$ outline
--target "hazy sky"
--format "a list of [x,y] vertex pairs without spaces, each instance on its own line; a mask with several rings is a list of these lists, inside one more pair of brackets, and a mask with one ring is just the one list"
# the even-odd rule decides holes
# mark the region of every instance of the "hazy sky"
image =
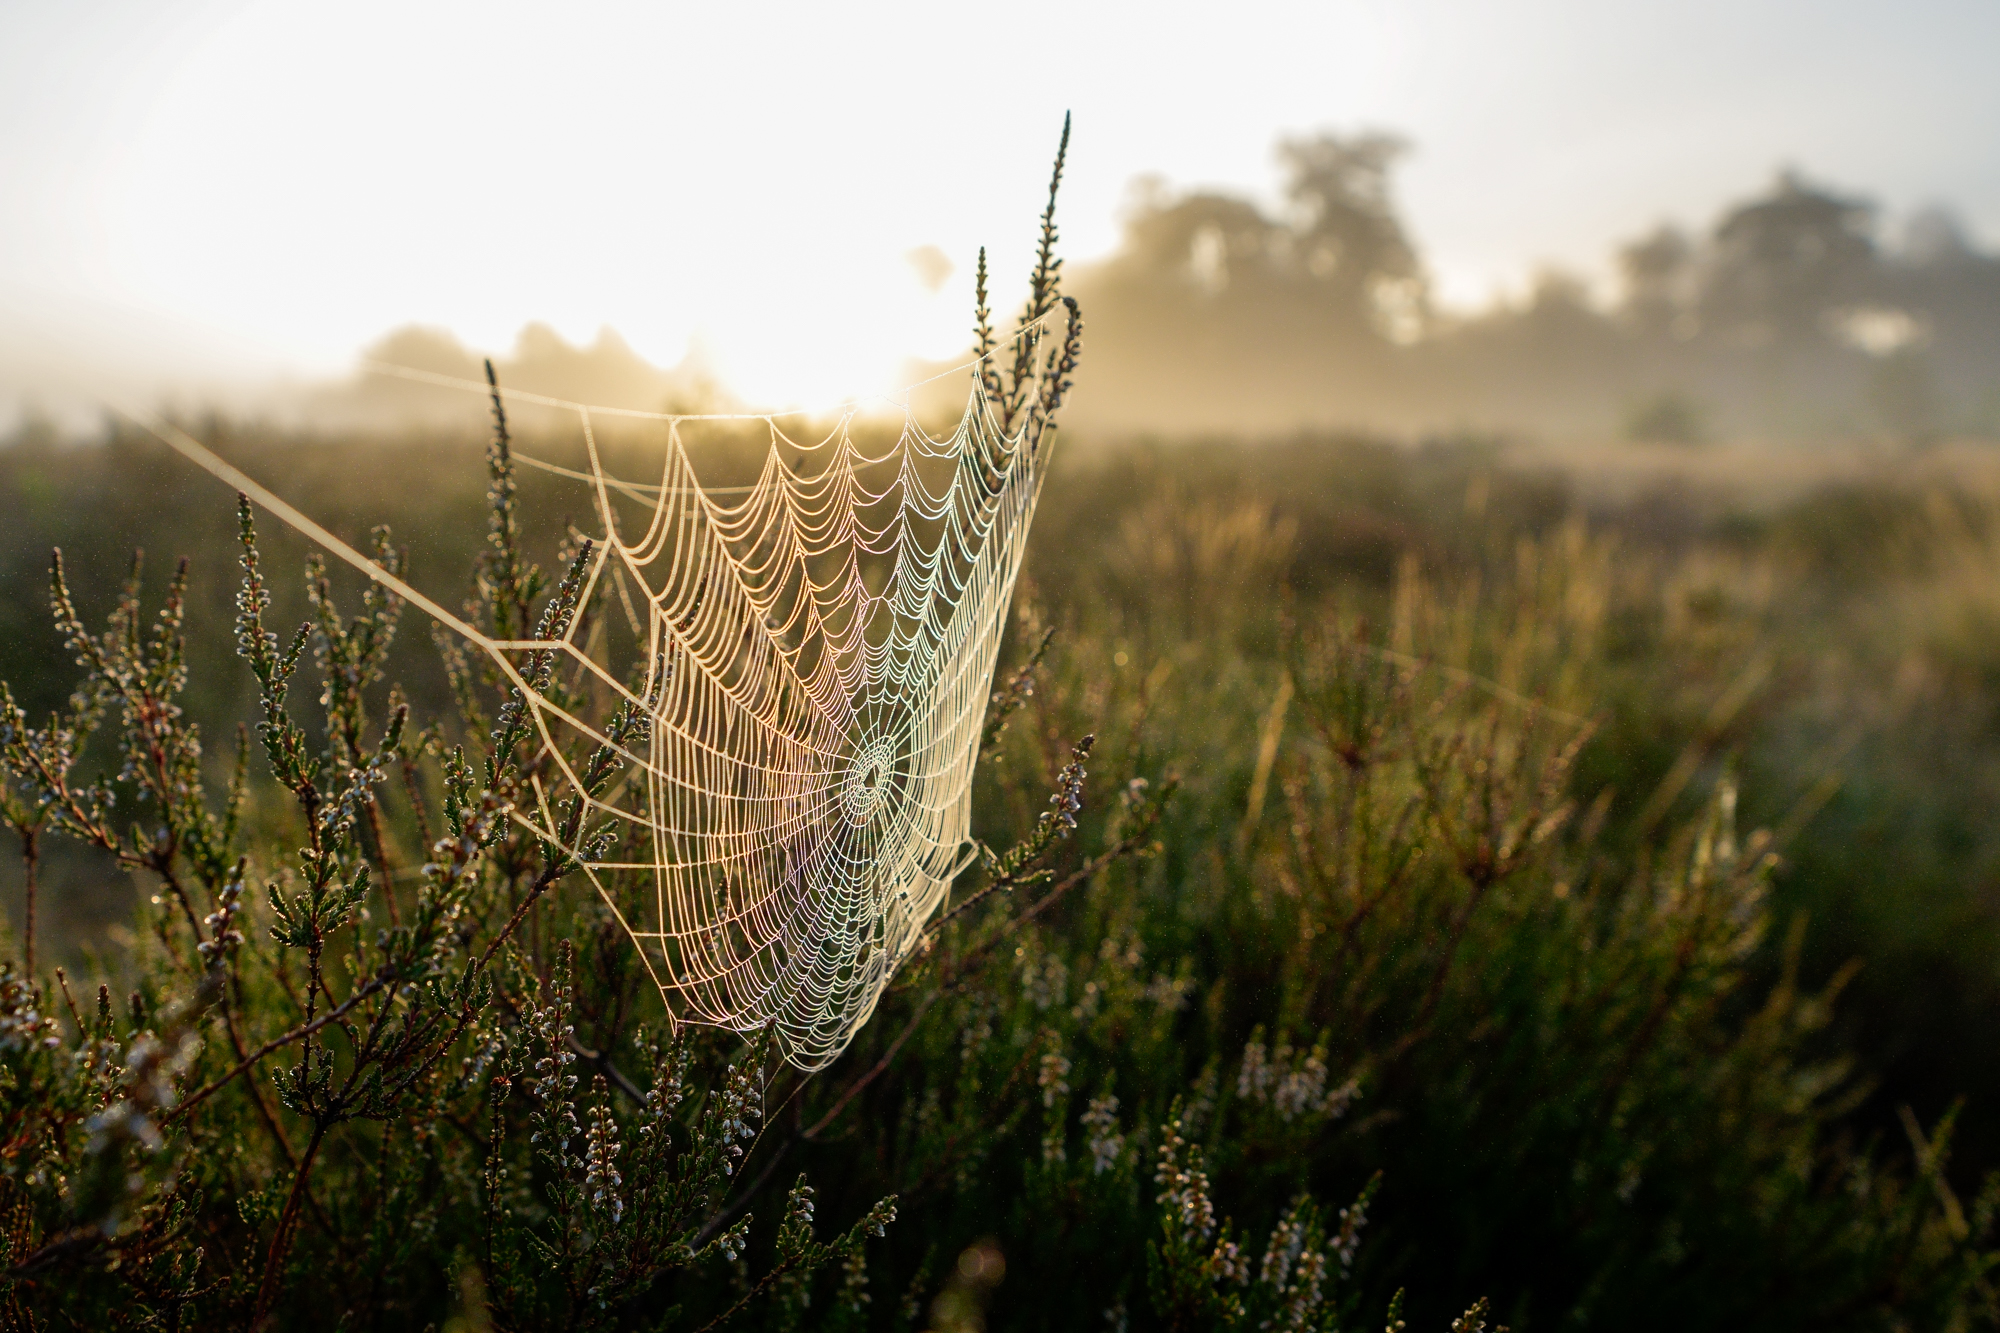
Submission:
[[[1602,274],[1612,245],[1666,217],[1700,225],[1786,164],[1878,198],[1894,214],[1944,200],[1990,245],[2000,240],[2000,4],[1993,0],[1740,0],[1137,4],[682,3],[533,5],[194,0],[0,0],[0,420],[27,397],[64,411],[97,395],[333,373],[392,325],[424,321],[496,350],[536,318],[581,341],[609,324],[654,362],[674,363],[697,337],[728,381],[774,406],[882,386],[902,354],[947,354],[962,343],[973,253],[985,242],[1007,276],[1022,272],[1062,111],[1077,115],[1063,214],[1067,253],[1079,260],[1111,249],[1134,175],[1269,194],[1277,184],[1270,148],[1279,133],[1387,127],[1417,144],[1398,181],[1401,206],[1446,301],[1481,305],[1550,260]],[[959,266],[934,296],[903,256],[937,245]]]

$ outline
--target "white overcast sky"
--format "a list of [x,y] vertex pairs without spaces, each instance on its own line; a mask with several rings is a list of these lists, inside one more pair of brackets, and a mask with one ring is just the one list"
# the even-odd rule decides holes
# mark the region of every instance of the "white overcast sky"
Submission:
[[[1399,202],[1446,301],[1482,305],[1550,261],[1602,275],[1612,246],[1665,218],[1701,225],[1787,164],[1876,198],[1895,214],[1948,202],[1985,244],[2000,243],[2000,7],[1996,0],[1572,0],[996,5],[841,3],[464,4],[215,0],[0,0],[0,422],[27,400],[65,412],[99,394],[155,393],[340,372],[363,344],[405,321],[445,326],[475,346],[503,351],[530,319],[582,341],[610,325],[654,362],[674,363],[696,338],[729,381],[768,402],[809,401],[881,386],[903,354],[947,354],[961,343],[973,252],[988,243],[1005,275],[1022,269],[1062,111],[1077,115],[1063,214],[1067,253],[1081,260],[1113,247],[1129,180],[1140,174],[1271,195],[1275,137],[1317,129],[1394,129],[1417,146],[1398,180]],[[960,266],[939,295],[925,293],[903,255],[936,244]]]

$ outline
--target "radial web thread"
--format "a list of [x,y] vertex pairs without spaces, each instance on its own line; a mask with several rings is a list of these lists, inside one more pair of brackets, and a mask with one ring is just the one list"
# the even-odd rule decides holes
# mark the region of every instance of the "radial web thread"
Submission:
[[[976,384],[956,430],[939,440],[909,418],[890,453],[869,457],[844,428],[803,451],[804,467],[786,465],[777,430],[759,482],[738,502],[725,505],[700,488],[674,422],[650,528],[632,542],[620,539],[602,496],[607,539],[600,555],[642,591],[650,736],[642,763],[643,801],[607,804],[607,814],[644,823],[653,854],[646,862],[592,864],[593,880],[613,869],[651,876],[654,920],[627,924],[682,1016],[741,1030],[774,1023],[788,1057],[808,1069],[832,1060],[864,1021],[963,866],[970,826],[970,790],[996,658],[1047,460],[1046,413],[1034,410],[1011,432],[983,385]],[[887,563],[873,588],[864,565]]]
[[[558,846],[557,797],[580,790],[573,741],[614,745],[627,765],[616,786],[586,800],[591,817],[572,852],[640,950],[676,1019],[747,1032],[772,1026],[788,1060],[805,1069],[824,1068],[848,1044],[970,859],[970,791],[992,679],[1081,326],[1067,301],[1012,339],[1012,376],[997,368],[998,349],[972,364],[970,398],[954,430],[933,436],[907,408],[894,444],[871,454],[850,410],[819,438],[794,439],[773,415],[731,418],[765,423],[771,438],[758,479],[750,487],[703,488],[682,434],[699,416],[618,412],[665,422],[665,456],[657,487],[611,477],[601,462],[590,406],[521,393],[508,395],[577,412],[600,523],[580,600],[586,606],[609,582],[641,649],[636,669],[622,673],[604,658],[601,634],[576,643],[578,619],[555,641],[495,639],[407,586],[174,427],[148,422],[163,439],[487,653],[532,713],[541,750],[512,817]],[[643,707],[649,726],[628,747],[533,683],[522,664],[549,648],[566,664],[556,677],[588,684],[601,699]],[[409,376],[484,392],[486,386],[414,373]],[[517,453],[517,461],[578,475]]]

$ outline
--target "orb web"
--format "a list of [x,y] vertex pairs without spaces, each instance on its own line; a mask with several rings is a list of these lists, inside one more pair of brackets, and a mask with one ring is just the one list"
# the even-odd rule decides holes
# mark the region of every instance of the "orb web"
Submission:
[[[643,678],[623,684],[571,642],[563,648],[624,698],[642,702],[651,722],[643,754],[628,754],[640,777],[597,806],[646,851],[638,860],[586,860],[585,869],[612,903],[605,876],[617,871],[642,881],[619,894],[621,917],[679,1017],[745,1031],[773,1024],[787,1057],[805,1069],[824,1066],[848,1043],[969,860],[970,788],[997,656],[1050,450],[1049,424],[1060,390],[1052,352],[1014,425],[979,375],[955,430],[935,437],[907,414],[893,446],[871,454],[845,421],[819,442],[800,443],[767,418],[772,440],[758,481],[730,503],[700,486],[678,420],[670,421],[664,463],[645,530],[623,537],[593,436],[584,422],[603,530],[590,579],[619,578],[645,648]],[[603,738],[540,694],[529,692],[548,753],[562,763],[561,730],[573,726]],[[555,822],[544,812],[529,815],[546,838]]]
[[[808,1071],[830,1064],[864,1022],[972,855],[969,800],[992,678],[1082,327],[1074,302],[1052,299],[1006,343],[982,348],[956,428],[932,435],[906,405],[893,442],[872,447],[851,410],[819,437],[793,438],[774,415],[672,415],[603,408],[522,392],[503,396],[575,411],[587,472],[515,452],[510,459],[581,480],[592,488],[601,531],[590,545],[578,604],[622,607],[639,651],[624,669],[575,616],[555,640],[494,638],[373,562],[175,426],[133,412],[134,420],[324,548],[485,652],[532,718],[539,744],[510,817],[576,860],[644,957],[675,1019],[746,1032],[772,1027],[787,1059]],[[685,434],[711,421],[758,422],[769,436],[758,478],[748,486],[704,487]],[[594,413],[664,422],[663,465],[653,485],[612,476],[600,458]],[[586,794],[577,755],[606,745],[625,762],[619,781]],[[594,692],[610,712],[640,708],[647,725],[616,740],[575,701]],[[552,810],[580,795],[590,816],[572,843]],[[480,392],[489,386],[405,368],[376,367],[405,377]]]
[[[575,412],[589,469],[584,472],[515,452],[511,459],[588,483],[599,519],[578,604],[590,608],[609,581],[637,642],[636,664],[613,664],[598,632],[576,642],[582,616],[570,616],[554,641],[490,636],[375,563],[178,428],[136,411],[126,416],[488,655],[540,740],[510,816],[580,865],[643,956],[674,1018],[746,1032],[771,1027],[787,1059],[809,1071],[831,1063],[865,1021],[971,856],[970,793],[991,683],[1061,404],[1080,349],[1081,321],[1074,301],[1058,296],[1054,209],[1068,137],[1067,119],[1050,186],[1028,309],[1013,337],[996,343],[989,327],[982,251],[977,292],[978,357],[933,380],[970,370],[970,392],[955,429],[930,434],[905,401],[894,441],[877,448],[851,408],[819,437],[792,438],[779,422],[802,414],[665,414],[606,408],[492,386],[501,457],[508,456],[503,397]],[[716,421],[760,423],[769,436],[760,474],[749,486],[704,487],[685,435],[690,426]],[[663,464],[654,485],[612,476],[600,457],[594,414],[664,422]],[[586,791],[576,754],[606,746],[624,760],[624,774],[608,790]],[[615,715],[639,709],[646,724],[613,737],[575,701],[592,693]],[[404,378],[483,393],[489,386],[407,367],[370,366]],[[573,840],[551,810],[579,798],[590,816]],[[635,500],[641,521],[621,522]]]

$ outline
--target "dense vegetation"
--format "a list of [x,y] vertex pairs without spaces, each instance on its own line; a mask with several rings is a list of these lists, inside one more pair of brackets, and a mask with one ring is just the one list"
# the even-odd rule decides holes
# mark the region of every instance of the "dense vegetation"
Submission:
[[[10,629],[9,820],[38,832],[41,952],[7,971],[7,1259],[17,1325],[246,1323],[262,1308],[281,1326],[701,1326],[753,1295],[741,1318],[849,1327],[1375,1325],[1400,1289],[1414,1327],[1440,1327],[1479,1296],[1509,1325],[1948,1327],[1991,1317],[1984,1268],[1993,1195],[1945,1164],[1949,1087],[1992,1077],[1973,1044],[1926,1050],[1922,1023],[1963,1042],[1991,1011],[1975,800],[1992,758],[1967,709],[1989,689],[1972,634],[1985,512],[1965,493],[1916,504],[1885,490],[1823,494],[1762,520],[1659,519],[1620,548],[1554,479],[1506,473],[1471,446],[1411,454],[1357,443],[1110,453],[1075,461],[1052,482],[1015,655],[1056,634],[981,771],[979,833],[997,849],[1031,836],[1075,744],[1093,733],[1079,832],[948,926],[834,1070],[800,1081],[753,1039],[664,1035],[663,1013],[605,912],[527,840],[480,823],[489,726],[449,720],[450,688],[386,603],[313,571],[303,591],[276,582],[269,536],[252,585],[219,576],[239,528],[214,487],[124,438],[83,452],[5,454],[13,510],[71,539],[56,625]],[[355,451],[235,443],[234,452],[325,512],[386,510],[420,533],[477,533],[478,468],[457,496],[374,496]],[[102,635],[80,623],[117,540],[152,528],[181,537],[198,561],[154,594],[121,596]],[[1883,721],[1865,620],[1929,607],[1928,672]],[[254,624],[293,624],[312,617],[288,698]],[[72,768],[67,802],[37,806],[30,748]],[[419,875],[445,820],[487,846]],[[524,531],[561,530],[532,477],[519,491]],[[101,929],[127,882],[140,888],[132,933]],[[505,592],[489,547],[476,595],[489,621]],[[233,613],[251,662],[232,671],[219,627]],[[229,719],[271,723],[238,759]]]
[[[1984,816],[2000,765],[1991,647],[1997,508],[1945,472],[1929,492],[1856,484],[1762,511],[1657,496],[1605,511],[1555,477],[1508,470],[1474,442],[1409,449],[1343,439],[1072,451],[1049,484],[975,793],[986,857],[843,1059],[811,1079],[777,1061],[770,1037],[673,1028],[630,943],[567,849],[597,837],[580,796],[617,781],[615,750],[579,747],[559,781],[497,670],[419,633],[379,584],[344,577],[160,449],[121,431],[90,447],[23,439],[2,452],[0,814],[20,847],[0,989],[0,1313],[6,1327],[1086,1329],[1965,1328],[1994,1321],[1994,1134],[1992,833]],[[446,441],[294,441],[208,422],[210,442],[499,639],[611,621],[554,479],[518,474],[504,433],[476,460]],[[626,741],[649,725],[524,651],[521,668]],[[505,816],[532,791],[565,833],[543,842]],[[711,485],[763,446],[718,427]],[[189,554],[163,576],[122,567],[133,543]],[[636,475],[651,443],[639,432],[603,447]]]

